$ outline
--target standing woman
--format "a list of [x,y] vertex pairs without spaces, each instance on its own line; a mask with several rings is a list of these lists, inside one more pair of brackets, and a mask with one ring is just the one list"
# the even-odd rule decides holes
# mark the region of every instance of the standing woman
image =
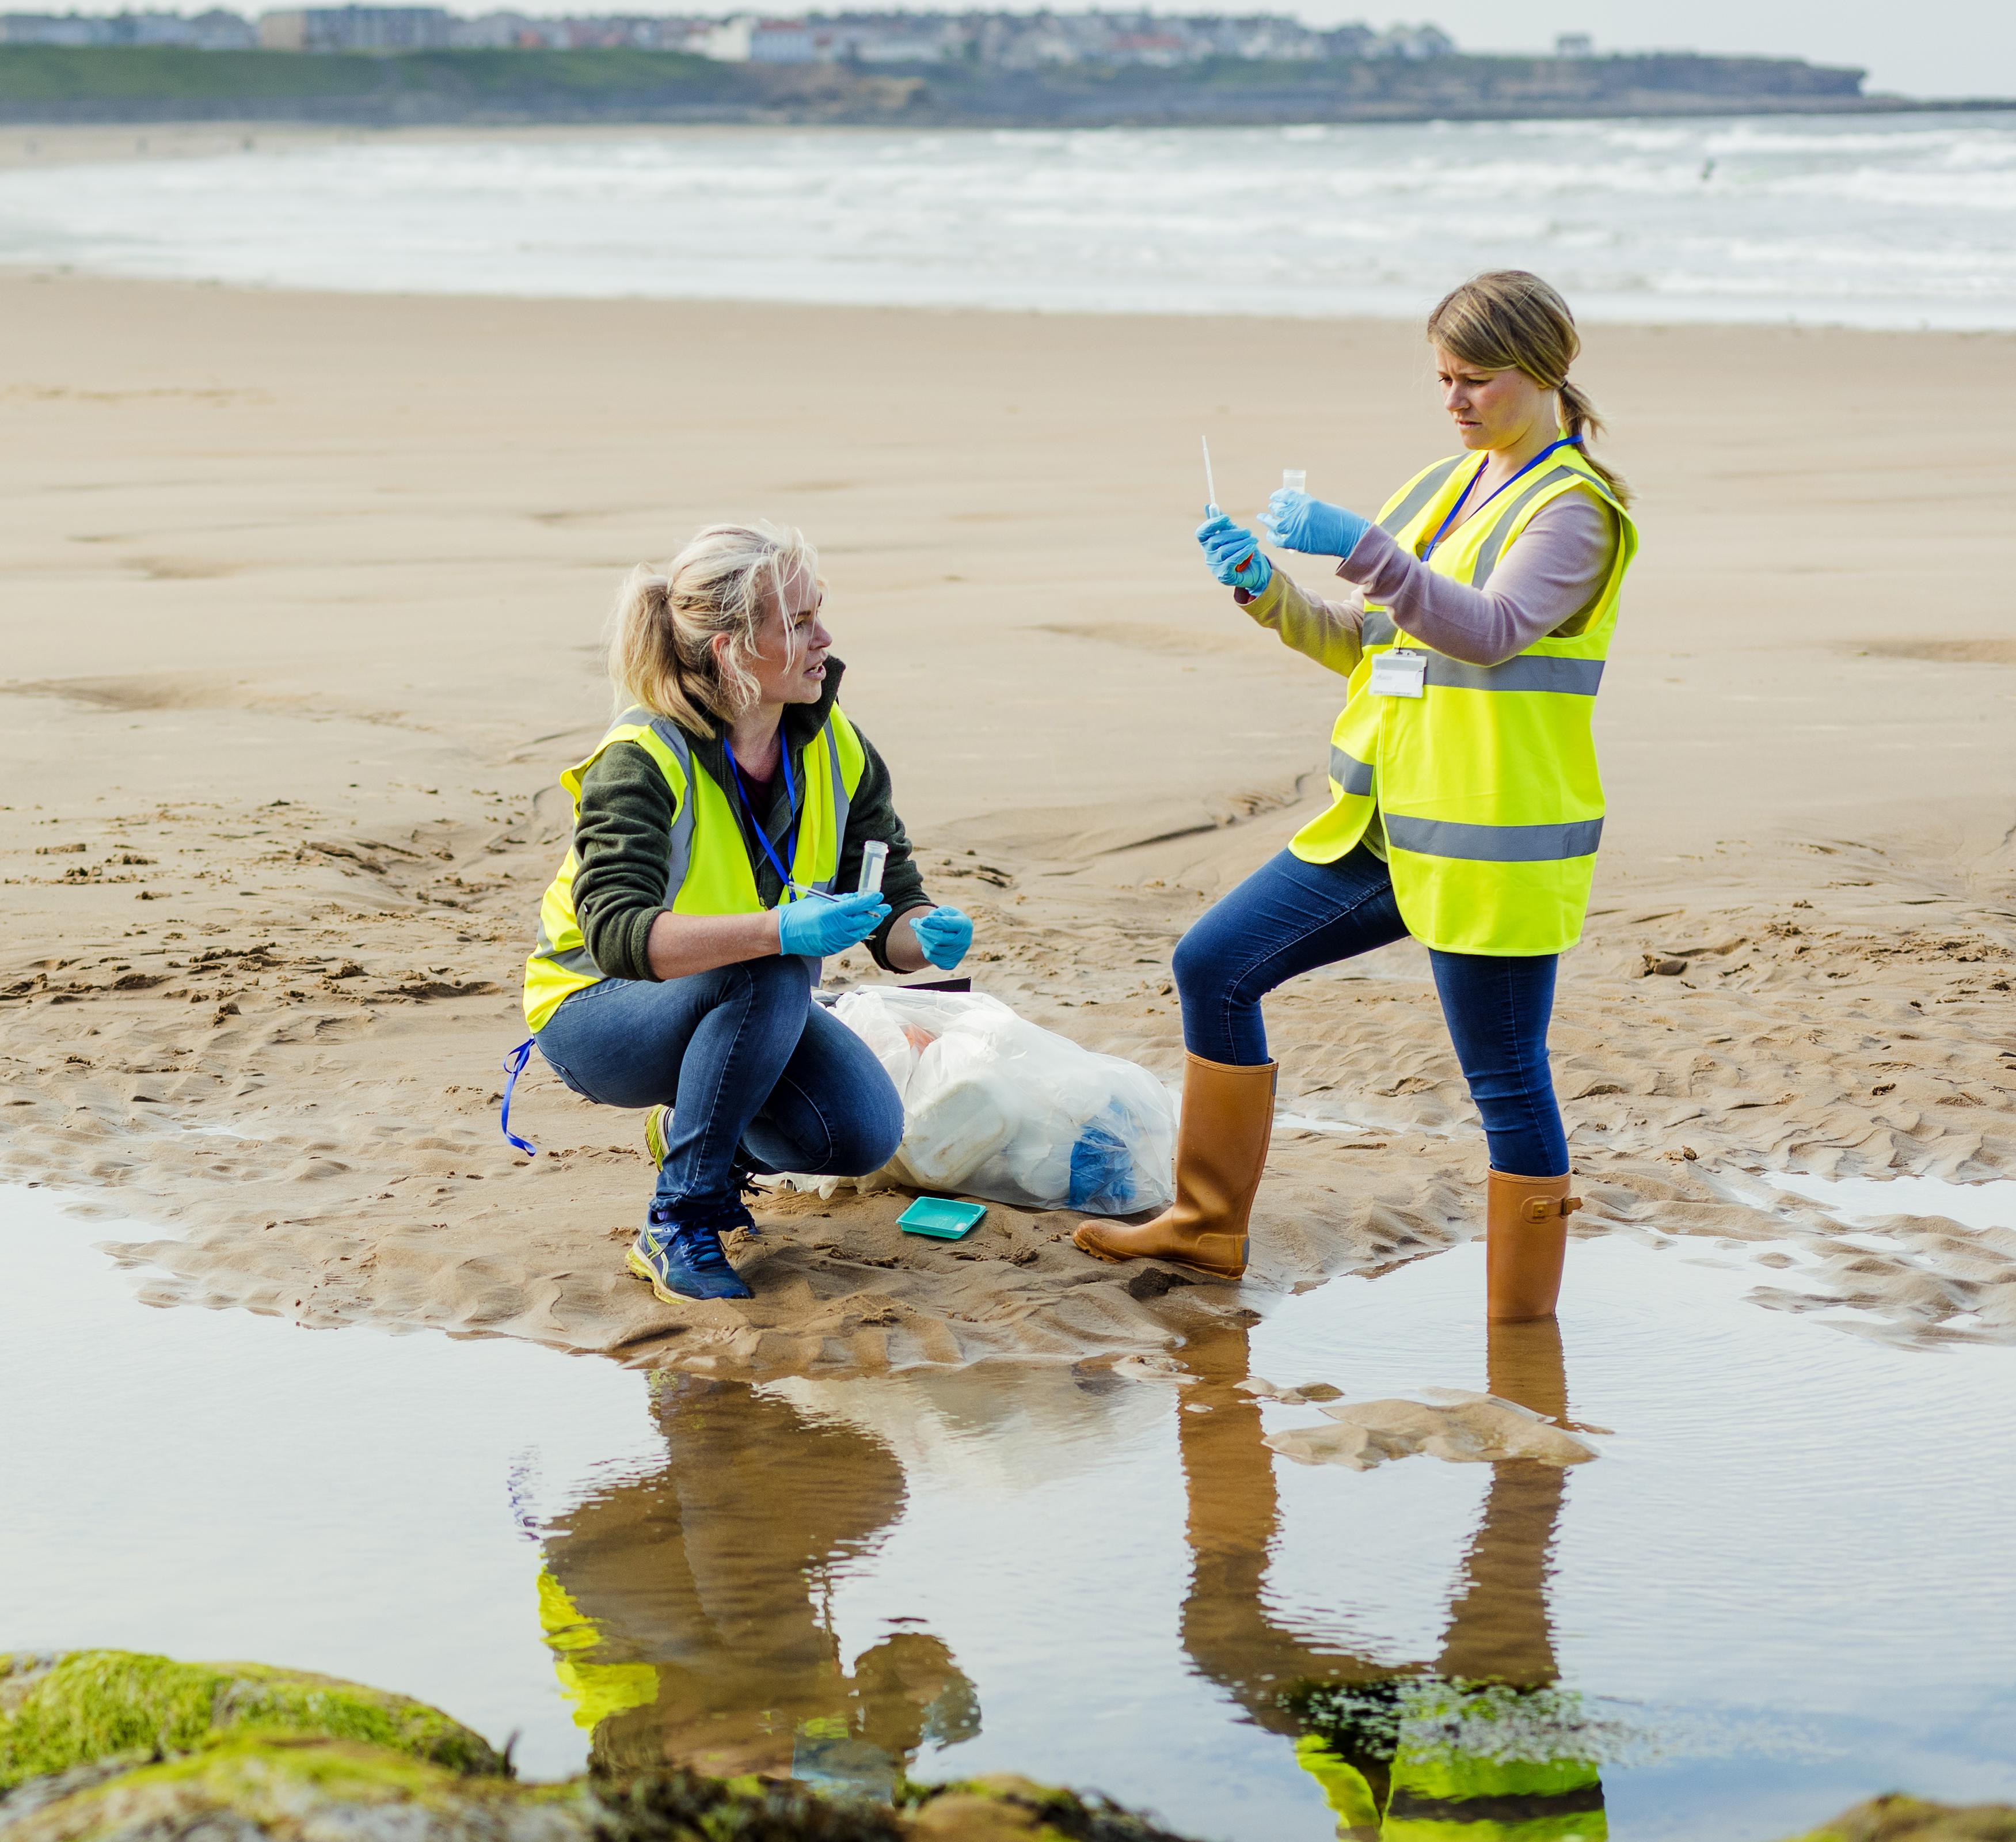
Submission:
[[[541,904],[538,941],[525,968],[524,1009],[539,1051],[572,1090],[602,1105],[648,1108],[646,1143],[659,1168],[654,1192],[628,1265],[665,1300],[752,1296],[722,1248],[722,1231],[754,1225],[740,1198],[751,1173],[867,1173],[888,1160],[903,1130],[901,1099],[867,1046],[811,998],[821,958],[862,942],[886,971],[954,967],[971,943],[971,921],[926,897],[880,756],[837,705],[843,664],[830,657],[815,553],[800,534],[760,524],[703,528],[665,568],[633,571],[618,600],[608,654],[618,716],[594,752],[560,776],[577,813],[571,848]],[[879,892],[853,893],[864,852],[872,839],[888,846]]]
[[1443,397],[1464,452],[1422,470],[1393,495],[1375,522],[1297,492],[1276,492],[1263,524],[1280,548],[1332,558],[1349,589],[1337,601],[1316,598],[1274,570],[1248,531],[1215,515],[1197,532],[1209,566],[1253,619],[1350,683],[1328,754],[1331,806],[1191,928],[1174,955],[1188,1055],[1174,1207],[1145,1226],[1085,1223],[1076,1242],[1102,1259],[1161,1258],[1230,1279],[1245,1270],[1248,1218],[1269,1141],[1276,1067],[1268,1054],[1259,1000],[1286,979],[1412,935],[1427,946],[1445,1020],[1487,1137],[1491,1164],[1486,1208],[1489,1315],[1499,1320],[1546,1317],[1554,1310],[1574,1196],[1546,1047],[1558,957],[1579,939],[1604,812],[1590,719],[1636,539],[1623,481],[1586,452],[1601,423],[1568,375],[1580,344],[1568,307],[1548,283],[1516,270],[1480,275],[1446,296],[1427,323]]

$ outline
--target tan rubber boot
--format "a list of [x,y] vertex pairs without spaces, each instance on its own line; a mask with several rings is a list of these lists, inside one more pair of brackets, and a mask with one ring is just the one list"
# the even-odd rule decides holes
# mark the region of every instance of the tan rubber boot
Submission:
[[1107,1220],[1083,1222],[1072,1237],[1080,1249],[1109,1262],[1151,1257],[1219,1278],[1237,1280],[1246,1270],[1249,1211],[1261,1179],[1271,1134],[1277,1065],[1233,1065],[1218,1064],[1191,1054],[1187,1060],[1175,1163],[1175,1199],[1172,1208],[1146,1224],[1132,1226]]
[[1499,1322],[1547,1318],[1555,1312],[1564,1264],[1568,1214],[1582,1206],[1582,1199],[1571,1195],[1572,1175],[1542,1179],[1489,1171],[1487,1211],[1487,1272],[1488,1319]]

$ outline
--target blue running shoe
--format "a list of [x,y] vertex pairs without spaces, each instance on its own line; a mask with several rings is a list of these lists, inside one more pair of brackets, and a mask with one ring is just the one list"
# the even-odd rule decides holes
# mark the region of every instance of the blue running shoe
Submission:
[[723,1230],[755,1227],[751,1217],[739,1205],[716,1208],[693,1220],[679,1221],[670,1206],[653,1201],[643,1229],[626,1257],[628,1271],[651,1284],[656,1297],[667,1303],[697,1299],[747,1299],[754,1294],[728,1260],[720,1238]]

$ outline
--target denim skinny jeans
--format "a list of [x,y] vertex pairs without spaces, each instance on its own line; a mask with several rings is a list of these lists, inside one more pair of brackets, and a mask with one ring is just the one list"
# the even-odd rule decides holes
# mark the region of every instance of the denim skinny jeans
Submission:
[[[1335,863],[1312,864],[1284,850],[1208,910],[1185,935],[1173,957],[1186,1047],[1193,1054],[1220,1064],[1253,1065],[1269,1060],[1260,1000],[1288,979],[1391,943],[1407,935],[1385,863],[1362,845]],[[1551,1080],[1546,1043],[1557,965],[1557,956],[1504,957],[1431,951],[1435,979],[1453,1044],[1486,1132],[1492,1167],[1508,1174],[1557,1177],[1569,1169],[1565,1136]]]
[[608,979],[569,995],[535,1037],[541,1054],[570,1089],[594,1102],[633,1109],[663,1103],[674,1108],[655,1195],[681,1214],[732,1206],[737,1199],[736,1155],[758,1173],[864,1175],[885,1163],[898,1146],[903,1128],[902,1105],[887,1075],[864,1043],[812,998],[810,963],[794,955],[740,962],[692,976],[661,982]]

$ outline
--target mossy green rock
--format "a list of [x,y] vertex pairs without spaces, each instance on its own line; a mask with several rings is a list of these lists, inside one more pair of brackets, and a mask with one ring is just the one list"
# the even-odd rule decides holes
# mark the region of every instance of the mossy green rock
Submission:
[[2016,1808],[2009,1805],[1948,1806],[1892,1793],[1856,1806],[1793,1842],[2016,1842]]
[[159,1656],[94,1650],[45,1656],[0,1656],[0,1842],[1183,1842],[1107,1801],[1006,1777],[902,1790],[900,1808],[821,1797],[797,1785],[751,1779],[713,1779],[677,1768],[628,1779],[523,1786],[482,1738],[422,1703],[332,1678],[249,1664],[185,1664]]
[[229,1734],[249,1732],[351,1740],[423,1760],[461,1775],[502,1776],[506,1763],[482,1737],[433,1708],[409,1698],[316,1674],[247,1664],[184,1664],[160,1656],[92,1649],[47,1656],[0,1653],[0,1793],[25,1781],[121,1756],[190,1754]]
[[617,1786],[578,1780],[544,1786],[461,1775],[409,1756],[351,1741],[253,1736],[222,1737],[192,1754],[152,1762],[103,1761],[27,1783],[0,1800],[0,1842],[1182,1842],[1112,1804],[1014,1779],[913,1789],[912,1811],[823,1797],[799,1786],[748,1779],[719,1781],[675,1768]]
[[51,1779],[31,1781],[0,1801],[0,1839],[16,1842],[588,1842],[589,1826],[577,1786],[527,1787],[501,1778],[473,1779],[405,1754],[353,1741],[262,1736],[218,1739],[193,1754],[108,1772],[103,1765],[82,1767]]
[[905,1833],[922,1842],[1185,1842],[1183,1839],[1100,1797],[1088,1797],[1013,1775],[1000,1775],[913,1790],[916,1811]]

